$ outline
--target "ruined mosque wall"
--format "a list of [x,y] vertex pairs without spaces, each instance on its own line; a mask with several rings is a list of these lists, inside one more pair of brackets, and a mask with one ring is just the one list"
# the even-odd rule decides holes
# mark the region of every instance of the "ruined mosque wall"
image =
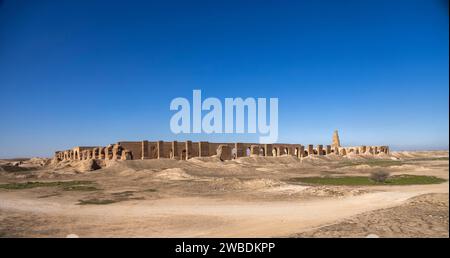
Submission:
[[[118,142],[118,145],[122,147],[123,147],[123,149],[131,151],[132,155],[132,159],[138,159],[142,158],[142,142],[137,142],[121,141],[123,142]],[[118,157],[120,156],[121,158],[121,153],[122,152],[118,153]]]
[[83,160],[94,159],[117,160],[156,159],[166,158],[169,159],[186,160],[195,157],[208,157],[216,155],[222,160],[229,160],[244,157],[267,156],[275,157],[284,156],[293,156],[298,158],[302,158],[311,155],[341,155],[339,156],[368,154],[375,155],[382,153],[389,154],[389,146],[356,146],[344,147],[340,146],[339,136],[335,130],[331,145],[317,145],[285,144],[281,143],[273,144],[241,143],[215,143],[204,141],[197,142],[187,141],[173,141],[169,142],[165,141],[123,141],[103,147],[101,146],[78,146],[68,150],[62,151],[56,151],[54,157],[57,161],[70,160]]

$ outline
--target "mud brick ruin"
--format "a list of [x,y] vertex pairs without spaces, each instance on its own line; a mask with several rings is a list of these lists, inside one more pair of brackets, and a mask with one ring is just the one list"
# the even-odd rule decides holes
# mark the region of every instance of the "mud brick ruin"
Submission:
[[311,155],[329,155],[331,154],[344,156],[351,153],[356,154],[370,154],[374,155],[382,153],[389,154],[389,146],[365,146],[341,147],[339,137],[337,131],[334,131],[331,145],[315,145],[310,144],[305,146],[300,144],[268,144],[246,143],[215,143],[203,141],[199,142],[186,141],[182,142],[174,141],[170,142],[158,141],[153,142],[145,140],[143,141],[124,141],[109,145],[105,147],[97,146],[80,146],[64,151],[56,151],[54,157],[57,161],[72,160],[86,160],[93,159],[116,160],[157,159],[166,158],[171,159],[186,160],[195,157],[207,157],[217,155],[222,161],[234,159],[242,157],[267,156],[284,156],[288,155],[302,158]]

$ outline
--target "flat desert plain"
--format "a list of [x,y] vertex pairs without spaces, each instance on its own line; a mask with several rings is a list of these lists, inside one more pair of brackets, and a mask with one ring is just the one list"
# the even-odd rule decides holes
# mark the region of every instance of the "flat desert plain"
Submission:
[[[56,162],[41,158],[6,160],[0,160],[0,237],[65,237],[69,236],[88,237],[449,237],[449,174],[448,151],[425,152],[395,152],[377,155],[311,156],[300,159],[291,156],[275,157],[248,157],[222,162],[217,157],[195,158],[185,161],[167,159],[116,161],[93,160]],[[390,177],[427,176],[441,181],[430,183],[412,181],[408,183],[395,184],[385,183],[367,184],[358,182],[376,171],[388,172]],[[342,183],[328,184],[305,180],[305,178],[343,179]]]

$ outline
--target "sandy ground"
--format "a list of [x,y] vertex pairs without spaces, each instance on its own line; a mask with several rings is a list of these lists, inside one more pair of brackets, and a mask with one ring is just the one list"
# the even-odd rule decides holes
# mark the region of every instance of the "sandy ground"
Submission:
[[324,226],[317,229],[313,229],[293,236],[298,237],[343,237],[347,236],[360,237],[370,236],[375,237],[383,236],[384,237],[422,237],[426,236],[439,237],[449,237],[449,215],[448,202],[449,204],[448,194],[427,194],[412,198],[405,203],[394,207],[364,213],[328,226]]
[[[71,233],[83,237],[364,237],[368,235],[383,237],[448,237],[448,181],[440,184],[400,186],[315,186],[292,183],[291,178],[313,176],[325,176],[368,175],[373,171],[382,169],[394,175],[402,174],[429,175],[448,179],[448,152],[398,152],[391,155],[339,157],[335,156],[309,157],[302,160],[292,157],[252,157],[223,162],[215,158],[197,158],[187,161],[165,160],[109,161],[85,161],[52,163],[46,159],[16,160],[0,160],[0,184],[32,181],[49,182],[75,180],[92,180],[95,190],[67,191],[60,187],[41,187],[29,189],[0,189],[0,237],[65,237]],[[103,204],[80,204],[91,200],[108,202]],[[93,170],[98,164],[102,169]]]

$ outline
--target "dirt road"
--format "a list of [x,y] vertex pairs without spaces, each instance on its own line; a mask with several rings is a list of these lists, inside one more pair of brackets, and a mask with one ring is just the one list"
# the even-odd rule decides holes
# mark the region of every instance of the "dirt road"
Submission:
[[[333,223],[338,220],[369,211],[396,206],[415,196],[430,193],[448,193],[449,183],[444,183],[436,185],[392,187],[388,192],[380,187],[380,192],[370,193],[362,195],[321,200],[299,201],[276,201],[250,202],[205,198],[170,198],[151,201],[130,201],[107,205],[83,206],[72,204],[58,203],[42,199],[29,199],[23,198],[13,193],[1,193],[0,210],[15,212],[17,216],[31,213],[38,217],[59,218],[55,221],[50,221],[49,227],[60,229],[59,236],[74,234],[81,236],[137,236],[135,231],[139,231],[139,236],[152,237],[182,237],[186,236],[197,237],[262,237],[285,236]],[[115,230],[107,232],[102,232],[97,229],[104,227],[115,228]],[[63,224],[67,221],[72,221],[70,227]]]

